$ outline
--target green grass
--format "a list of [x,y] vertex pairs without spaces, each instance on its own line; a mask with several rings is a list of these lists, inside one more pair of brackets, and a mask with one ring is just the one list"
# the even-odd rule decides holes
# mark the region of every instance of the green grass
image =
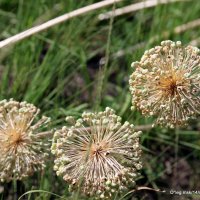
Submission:
[[[198,0],[194,0],[187,2],[181,2],[157,6],[119,17],[114,18],[113,22],[109,20],[99,22],[97,17],[100,13],[111,10],[112,6],[72,19],[10,46],[0,50],[0,99],[6,99],[13,98],[19,101],[24,100],[34,104],[41,109],[42,113],[52,118],[52,127],[58,128],[62,126],[66,115],[80,116],[84,110],[102,110],[108,106],[114,108],[122,118],[136,125],[143,125],[152,123],[153,119],[143,117],[139,112],[130,110],[131,102],[131,96],[129,90],[128,79],[133,70],[130,66],[133,61],[139,60],[145,50],[159,44],[164,39],[179,40],[186,44],[199,37],[200,31],[199,27],[188,30],[180,34],[173,33],[175,27],[199,18],[200,5]],[[52,0],[17,0],[0,0],[0,15],[1,19],[0,30],[0,40],[4,39],[38,24],[70,11],[95,2],[94,0],[81,1],[67,0],[56,1]],[[142,177],[138,184],[161,189],[171,189],[173,180],[175,180],[166,169],[166,161],[175,166],[174,160],[175,138],[175,131],[157,127],[152,130],[145,131],[141,139],[143,147],[144,163],[144,168],[142,172]],[[199,119],[191,123],[189,127],[179,130],[178,160],[184,160],[191,173],[188,179],[187,190],[196,190],[200,187],[198,178],[200,174],[199,167],[200,152]],[[70,195],[62,178],[57,177],[52,169],[53,160],[52,158],[42,176],[38,174],[23,183],[24,191],[41,190],[34,194],[28,193],[24,199],[48,200],[60,198],[51,194],[51,192],[71,200]],[[13,184],[2,184],[5,188],[1,196],[2,200],[7,198],[8,193],[12,196]],[[135,2],[126,0],[117,4],[116,8]],[[107,57],[106,66],[99,66],[100,58]],[[141,42],[145,45],[135,50],[131,50],[133,46]],[[116,52],[124,50],[124,55],[116,58]],[[156,198],[167,199],[163,194],[158,193]],[[179,173],[186,173],[183,165]],[[140,199],[145,199],[146,194],[140,195]],[[170,36],[165,37],[166,30]],[[19,187],[17,193],[21,194]]]

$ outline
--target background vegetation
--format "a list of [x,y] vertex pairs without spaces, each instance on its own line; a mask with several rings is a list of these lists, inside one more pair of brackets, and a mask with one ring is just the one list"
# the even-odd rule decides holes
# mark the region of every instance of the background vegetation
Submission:
[[[130,66],[132,61],[139,60],[145,50],[159,44],[164,39],[180,40],[185,44],[191,43],[198,46],[200,41],[199,37],[200,33],[199,27],[189,27],[184,31],[177,31],[177,27],[199,18],[200,4],[198,0],[171,3],[154,7],[117,17],[112,20],[99,21],[98,14],[112,10],[112,6],[89,13],[83,16],[72,19],[6,48],[0,49],[0,99],[6,99],[13,98],[20,101],[25,100],[41,108],[42,113],[52,118],[52,127],[60,128],[66,115],[80,116],[84,110],[102,110],[108,106],[114,108],[119,116],[120,114],[124,121],[128,121],[136,125],[141,125],[145,132],[141,138],[143,153],[144,167],[141,174],[141,178],[138,182],[138,186],[146,186],[156,189],[167,190],[166,193],[143,191],[129,195],[124,199],[144,199],[148,200],[165,199],[200,199],[200,195],[190,195],[186,196],[170,195],[168,190],[200,190],[200,163],[200,126],[199,119],[192,121],[188,127],[178,130],[179,140],[177,140],[174,130],[158,127],[148,128],[154,119],[143,117],[136,109],[133,113],[130,109],[131,103],[131,96],[129,90],[128,79],[133,70]],[[0,39],[2,40],[33,26],[75,9],[97,2],[93,0],[82,1],[74,0],[0,0]],[[76,196],[70,197],[65,183],[62,179],[56,176],[52,169],[53,158],[51,159],[45,171],[40,174],[36,174],[31,178],[23,182],[0,184],[0,199],[9,200],[18,199],[23,193],[33,190],[45,190],[70,199],[80,199]],[[21,199],[47,200],[60,198],[47,193],[40,192],[27,195]],[[137,2],[133,0],[126,0],[116,4],[116,8],[125,6]]]

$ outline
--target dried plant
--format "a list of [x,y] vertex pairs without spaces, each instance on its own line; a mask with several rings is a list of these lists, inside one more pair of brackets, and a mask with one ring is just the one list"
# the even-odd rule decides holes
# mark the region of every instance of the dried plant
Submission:
[[22,32],[8,38],[2,41],[0,41],[0,49],[7,46],[8,45],[13,44],[30,36],[38,33],[45,30],[58,24],[66,21],[70,19],[87,13],[113,4],[124,0],[105,0],[83,7],[78,9],[57,17],[46,22],[40,25],[35,26]]
[[191,46],[183,47],[180,41],[174,42],[168,40],[161,42],[161,46],[157,46],[145,52],[141,59],[141,61],[132,63],[132,66],[136,69],[130,77],[130,89],[132,96],[132,104],[141,110],[143,115],[152,116],[157,116],[156,123],[169,126],[173,128],[176,125],[185,125],[189,119],[200,113],[200,62],[199,49]]
[[43,116],[37,123],[33,124],[34,119],[35,119],[40,110],[33,105],[25,102],[19,102],[12,100],[7,101],[7,100],[0,101],[0,150],[1,154],[0,161],[0,180],[2,181],[19,180],[33,174],[36,171],[43,169],[45,166],[45,162],[47,147],[48,143],[46,142],[40,137],[39,128],[49,122],[49,118]]
[[78,188],[86,195],[92,196],[99,200],[99,198],[106,199],[110,199],[118,193],[124,193],[130,186],[130,188],[134,187],[136,178],[137,178],[138,174],[137,170],[141,169],[141,152],[139,142],[139,136],[142,131],[135,132],[133,126],[126,121],[123,125],[121,122],[121,118],[115,114],[113,110],[107,107],[104,112],[94,113],[83,113],[81,118],[76,121],[71,117],[66,118],[74,125],[69,128],[65,127],[55,132],[52,147],[52,153],[56,156],[54,170],[56,170],[58,176],[62,176],[64,180],[68,182],[72,190],[78,190]]

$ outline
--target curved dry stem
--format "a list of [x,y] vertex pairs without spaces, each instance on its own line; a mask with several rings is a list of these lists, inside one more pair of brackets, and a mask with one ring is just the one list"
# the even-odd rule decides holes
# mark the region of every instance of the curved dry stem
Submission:
[[164,4],[171,3],[179,1],[187,1],[185,0],[146,0],[148,1],[144,1],[132,4],[115,10],[115,12],[111,11],[101,14],[98,16],[99,20],[103,20],[110,19],[113,15],[114,17],[130,13],[147,8],[154,7],[160,4]]
[[128,195],[135,192],[142,190],[147,190],[156,192],[160,192],[164,193],[167,191],[164,190],[156,189],[144,186],[140,186],[142,187],[137,187],[136,189],[132,190],[123,196],[120,200],[122,200]]
[[111,5],[118,2],[122,1],[124,0],[106,0],[99,2],[73,11],[60,16],[46,22],[42,24],[31,28],[27,30],[15,35],[0,42],[0,48],[2,48],[8,45],[13,44],[17,42],[30,36],[40,32],[51,27],[63,22],[75,17],[92,11],[95,10]]
[[[134,130],[137,131],[145,131],[149,130],[153,128],[152,125],[153,124],[147,124],[143,125],[139,125],[134,127]],[[38,138],[42,138],[46,137],[51,136],[55,133],[51,131],[47,131],[45,132],[38,133],[36,137]],[[88,131],[92,129],[94,127],[87,127],[83,128],[77,128],[74,130],[81,131],[88,130]]]

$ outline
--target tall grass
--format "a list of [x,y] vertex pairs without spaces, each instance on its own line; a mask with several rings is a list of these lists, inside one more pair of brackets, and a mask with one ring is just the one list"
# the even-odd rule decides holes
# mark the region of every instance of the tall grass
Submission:
[[[136,125],[147,125],[152,123],[152,119],[143,117],[138,111],[130,112],[131,98],[129,91],[128,78],[132,71],[130,67],[131,62],[140,58],[145,50],[160,43],[164,39],[180,40],[186,44],[199,37],[200,31],[199,27],[179,33],[174,32],[175,27],[199,18],[200,5],[198,0],[193,0],[188,2],[180,2],[158,6],[142,10],[109,20],[99,22],[98,14],[111,10],[113,8],[104,8],[70,20],[6,48],[0,49],[0,95],[1,99],[13,98],[20,101],[25,100],[40,107],[44,114],[52,118],[52,127],[60,127],[66,115],[80,116],[83,111],[98,108],[100,110],[107,106],[114,108],[124,119]],[[1,22],[0,27],[1,39],[7,38],[34,25],[70,11],[97,2],[93,0],[82,1],[66,0],[55,1],[43,0],[22,0],[14,1],[0,0],[0,10]],[[170,177],[170,173],[166,167],[170,165],[172,170],[175,163],[174,157],[175,139],[175,134],[173,130],[158,127],[145,131],[141,139],[143,147],[144,163],[144,168],[142,172],[142,178],[138,184],[155,188],[166,188],[170,189],[172,185]],[[51,159],[42,175],[38,174],[23,183],[18,183],[18,197],[26,191],[31,191],[23,199],[36,199],[41,200],[60,199],[51,193],[70,199],[66,184],[62,179],[56,176],[52,169],[53,159]],[[191,172],[186,189],[196,189],[200,187],[196,179],[200,175],[198,159],[200,158],[200,152],[199,120],[193,121],[189,127],[180,130],[178,146],[178,162],[184,159]],[[2,200],[13,194],[12,183],[8,184],[1,184],[4,188],[4,192],[0,194]],[[116,5],[116,9],[134,2],[126,0]],[[106,62],[103,69],[100,61],[106,56]],[[156,194],[160,199],[164,199],[163,194]],[[117,56],[119,51],[123,52],[123,56]],[[37,189],[38,193],[30,193]],[[184,169],[179,173],[186,173]],[[181,188],[182,184],[176,187]],[[145,198],[144,194],[140,199]]]

